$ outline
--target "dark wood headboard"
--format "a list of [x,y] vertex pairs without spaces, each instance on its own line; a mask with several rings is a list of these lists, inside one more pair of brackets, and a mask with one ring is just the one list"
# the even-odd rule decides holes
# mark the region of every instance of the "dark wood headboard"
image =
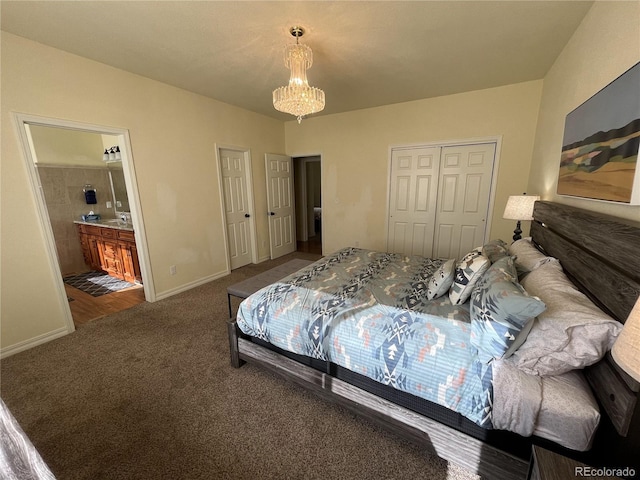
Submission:
[[[604,215],[553,202],[537,201],[534,208],[534,220],[531,225],[532,240],[544,253],[559,259],[564,270],[578,287],[606,312],[623,324],[640,294],[640,223]],[[585,370],[585,374],[596,396],[611,422],[600,427],[598,443],[593,448],[610,463],[616,452],[623,459],[635,454],[640,443],[640,403],[638,399],[640,385],[617,366],[609,354],[600,363]]]
[[535,244],[548,255],[558,258],[564,269],[581,290],[591,298],[602,308],[619,321],[624,323],[640,294],[640,223],[625,220],[590,212],[566,205],[543,201],[537,201],[534,210],[534,220],[531,225],[531,235]]

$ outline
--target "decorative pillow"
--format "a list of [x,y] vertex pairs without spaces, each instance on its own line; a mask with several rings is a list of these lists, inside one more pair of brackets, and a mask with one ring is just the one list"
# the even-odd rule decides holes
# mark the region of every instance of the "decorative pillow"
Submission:
[[520,280],[524,278],[525,275],[542,265],[548,262],[555,261],[557,262],[557,259],[548,256],[539,251],[531,241],[530,237],[514,241],[508,248],[508,252],[510,255],[515,257],[515,264]]
[[477,347],[479,360],[488,363],[494,359],[499,359],[511,354],[524,342],[536,316],[545,310],[545,304],[538,298],[529,296],[522,286],[517,283],[516,271],[512,258],[507,256],[499,260],[491,266],[478,282],[472,293],[470,310],[471,316],[471,344]]
[[456,263],[454,258],[443,263],[437,271],[433,274],[428,283],[427,290],[427,299],[432,300],[438,298],[448,292],[454,280],[455,268]]
[[449,292],[449,297],[452,304],[457,305],[462,304],[468,300],[476,283],[489,267],[491,263],[488,258],[481,254],[481,247],[478,247],[464,256],[457,265],[455,271],[454,280]]
[[482,248],[482,254],[487,257],[488,257],[491,263],[495,263],[499,259],[508,255],[508,245],[503,241],[499,239],[495,239],[486,244]]
[[574,286],[566,276],[558,262],[550,262],[542,265],[527,275],[522,284],[529,294],[538,296],[547,306],[546,311],[540,314],[524,344],[506,361],[511,362],[526,373],[543,376],[558,375],[573,369],[583,368],[600,360],[612,346],[623,326],[602,311]]

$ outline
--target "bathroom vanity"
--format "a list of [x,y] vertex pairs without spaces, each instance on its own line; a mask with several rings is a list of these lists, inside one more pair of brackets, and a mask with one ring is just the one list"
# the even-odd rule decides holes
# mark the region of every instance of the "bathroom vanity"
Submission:
[[111,276],[133,283],[142,283],[142,279],[133,229],[115,220],[109,220],[102,222],[87,222],[75,221],[85,262],[92,269],[105,271]]

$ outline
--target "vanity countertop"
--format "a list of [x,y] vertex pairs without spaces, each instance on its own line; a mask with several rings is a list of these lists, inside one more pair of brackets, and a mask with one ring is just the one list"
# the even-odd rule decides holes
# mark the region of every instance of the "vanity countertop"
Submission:
[[134,231],[133,226],[129,223],[125,224],[117,219],[103,219],[96,221],[90,221],[74,220],[74,223],[78,224],[91,225],[121,230]]

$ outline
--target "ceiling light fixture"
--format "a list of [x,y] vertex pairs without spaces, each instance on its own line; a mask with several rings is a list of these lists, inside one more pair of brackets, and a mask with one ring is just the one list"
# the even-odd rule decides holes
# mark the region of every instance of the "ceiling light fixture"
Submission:
[[324,110],[325,103],[325,93],[320,89],[309,86],[306,74],[306,70],[311,67],[313,60],[311,48],[299,43],[299,39],[304,33],[304,28],[295,26],[290,29],[290,34],[296,38],[296,43],[285,47],[284,56],[285,66],[291,70],[289,82],[287,86],[280,87],[273,91],[273,105],[276,110],[296,116],[299,124],[304,116]]

